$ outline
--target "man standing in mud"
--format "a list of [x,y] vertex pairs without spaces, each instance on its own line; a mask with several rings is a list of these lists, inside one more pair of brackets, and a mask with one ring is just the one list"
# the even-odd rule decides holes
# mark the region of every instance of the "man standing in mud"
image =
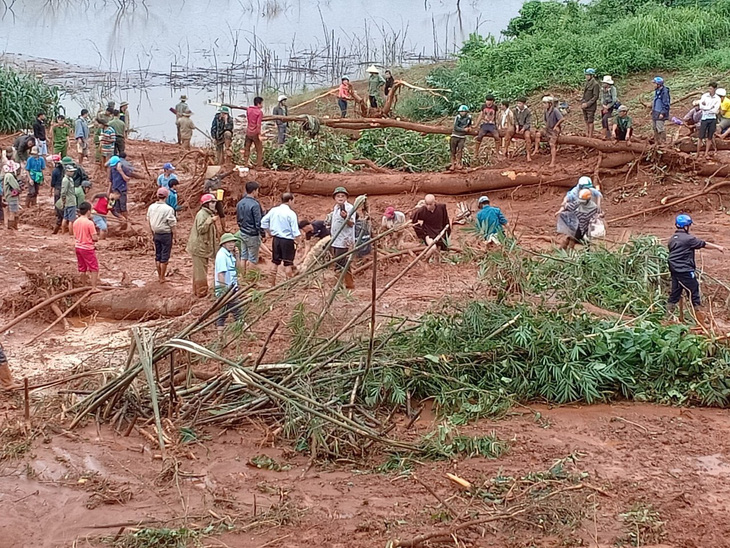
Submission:
[[39,112],[33,125],[33,133],[40,155],[44,156],[48,154],[46,135],[46,127],[45,122],[46,116],[44,112]]
[[177,130],[177,143],[182,144],[179,121],[180,117],[188,113],[190,113],[190,109],[186,102],[188,97],[185,95],[180,95],[180,102],[176,105],[175,110]]
[[191,230],[186,249],[193,260],[193,292],[196,297],[205,297],[208,293],[208,264],[215,256],[218,242],[216,226],[218,218],[215,212],[216,198],[211,194],[205,194],[200,198],[201,207],[196,216]]
[[[277,130],[277,145],[282,145],[285,143],[287,136],[288,123],[281,120],[276,120]],[[287,99],[286,95],[280,95],[278,98],[278,104],[273,110],[273,115],[278,116],[288,116],[288,107],[286,103]]]
[[226,106],[221,106],[212,123],[211,130],[211,134],[216,146],[216,157],[218,165],[222,165],[224,161],[230,154],[234,125],[231,113],[230,108]]
[[595,77],[596,69],[589,68],[585,70],[585,81],[582,98],[581,107],[583,113],[586,132],[586,137],[593,138],[595,116],[601,92],[601,86]]
[[75,125],[75,137],[77,152],[79,157],[78,163],[83,165],[84,159],[88,157],[88,142],[90,133],[89,130],[89,111],[86,109],[82,109],[80,115],[77,119]]
[[243,156],[245,165],[249,165],[251,146],[254,145],[256,152],[256,163],[255,168],[260,170],[263,166],[263,144],[261,138],[261,133],[263,117],[263,110],[262,112],[263,101],[263,97],[254,97],[254,105],[247,108],[247,125],[244,146]]
[[125,140],[126,128],[125,123],[120,118],[120,110],[114,110],[111,120],[107,124],[113,128],[115,133],[114,154],[118,156],[125,151],[126,145],[126,138]]

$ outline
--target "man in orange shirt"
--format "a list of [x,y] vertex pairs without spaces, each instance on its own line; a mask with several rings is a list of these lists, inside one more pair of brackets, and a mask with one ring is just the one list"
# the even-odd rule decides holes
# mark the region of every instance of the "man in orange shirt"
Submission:
[[263,98],[259,97],[254,97],[254,105],[247,108],[247,126],[244,144],[244,164],[248,166],[252,144],[254,145],[257,157],[256,164],[256,169],[261,169],[263,166],[263,144],[261,138],[261,134],[263,115],[262,107],[263,103]]
[[90,277],[91,287],[96,288],[98,282],[99,266],[95,251],[95,243],[98,238],[96,228],[91,218],[92,206],[89,202],[84,202],[78,207],[79,217],[73,224],[73,232],[75,240],[75,249],[78,265],[78,269],[84,278]]

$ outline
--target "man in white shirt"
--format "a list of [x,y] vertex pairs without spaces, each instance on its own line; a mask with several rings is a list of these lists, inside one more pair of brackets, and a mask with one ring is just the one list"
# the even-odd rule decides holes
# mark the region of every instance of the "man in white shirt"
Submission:
[[[355,225],[356,215],[353,210],[354,206],[348,202],[349,192],[343,187],[336,187],[333,193],[333,197],[335,204],[332,214],[331,232],[332,240],[331,247],[335,258],[339,257],[347,253],[349,248],[355,246]],[[348,289],[354,289],[354,279],[348,268],[348,257],[343,257],[335,263],[335,270],[338,272],[347,269],[344,276],[345,286]]]
[[[220,242],[220,247],[216,255],[215,262],[215,273],[214,284],[216,297],[221,296],[229,287],[231,291],[238,292],[238,267],[240,264],[237,254],[237,239],[233,234],[227,233],[222,235]],[[239,321],[242,317],[240,302],[236,295],[222,308],[216,321],[216,326],[219,332],[223,331],[226,319],[229,314],[233,314],[235,321]]]
[[[699,158],[705,157],[709,155],[710,145],[716,150],[715,139],[715,135],[717,123],[717,117],[720,110],[721,102],[720,96],[716,94],[717,86],[717,82],[710,82],[708,88],[708,92],[702,95],[699,106],[701,113],[701,119],[699,137],[697,145],[697,153]],[[705,143],[705,149],[704,154],[700,154],[701,148],[701,143]]]
[[166,272],[171,253],[173,241],[173,230],[177,223],[174,209],[166,203],[169,193],[169,188],[160,187],[157,191],[157,202],[149,206],[147,213],[147,219],[153,238],[155,249],[155,260],[159,283],[165,283]]
[[279,266],[283,263],[284,272],[287,278],[291,278],[294,274],[294,261],[296,250],[295,241],[300,235],[297,216],[290,206],[294,199],[294,194],[286,192],[281,195],[281,204],[271,209],[261,220],[261,228],[265,230],[273,237],[272,246],[272,261],[274,268],[271,274],[271,281],[272,287],[276,285],[276,279]]

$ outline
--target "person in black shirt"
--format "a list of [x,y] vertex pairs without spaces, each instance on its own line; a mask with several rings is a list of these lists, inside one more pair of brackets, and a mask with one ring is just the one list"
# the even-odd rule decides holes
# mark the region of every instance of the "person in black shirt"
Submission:
[[36,120],[33,124],[33,134],[41,156],[47,155],[48,153],[46,138],[45,113],[39,111]]
[[724,247],[701,240],[688,232],[693,222],[690,216],[685,214],[681,214],[676,217],[675,224],[677,229],[668,242],[669,254],[668,260],[671,277],[671,288],[667,308],[667,313],[672,314],[684,291],[690,292],[692,304],[695,309],[695,314],[699,323],[704,323],[704,314],[697,309],[701,304],[699,285],[696,275],[695,250],[707,247],[724,253]]

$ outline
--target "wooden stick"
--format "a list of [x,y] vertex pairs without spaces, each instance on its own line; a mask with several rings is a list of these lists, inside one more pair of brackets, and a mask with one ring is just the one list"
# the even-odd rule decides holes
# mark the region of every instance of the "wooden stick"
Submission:
[[723,181],[717,183],[702,191],[666,204],[654,207],[608,220],[607,223],[612,223],[631,218],[666,209],[680,204],[693,199],[701,197],[720,188],[730,185],[730,181]]
[[[0,328],[0,333],[3,333],[14,326],[18,323],[34,314],[36,312],[56,301],[62,298],[75,295],[89,290],[88,286],[80,288],[74,288],[50,297],[27,311]],[[96,289],[105,290],[114,289],[113,287],[105,286],[101,286]]]
[[372,277],[371,282],[371,311],[368,348],[366,362],[365,372],[363,375],[364,379],[370,369],[374,346],[374,337],[375,329],[376,311],[377,289],[377,265],[378,247],[377,242],[373,245]]
[[29,395],[29,384],[28,379],[29,378],[25,377],[23,382],[24,390],[24,417],[27,424],[30,420],[30,416]]
[[339,92],[339,88],[334,88],[326,92],[311,99],[290,107],[290,110],[294,110],[302,107],[329,96]]
[[272,329],[267,336],[261,349],[254,364],[253,370],[256,372],[264,357],[268,347],[269,342],[280,324],[278,319]]
[[[49,306],[54,313],[59,318],[64,315],[63,314],[63,313],[56,303],[54,303]],[[64,327],[65,330],[69,329],[69,325],[67,320],[64,317],[63,321]]]
[[78,305],[92,294],[98,292],[96,289],[90,289],[83,295],[59,317],[43,330],[33,337],[27,344],[30,345],[38,339],[43,335],[49,331],[57,324],[62,320],[64,320],[72,311],[78,307]]
[[451,514],[452,518],[456,518],[459,514],[441,497],[429,486],[414,474],[412,478],[429,492],[447,511]]
[[148,167],[148,166],[144,153],[142,153],[141,156],[146,172],[149,177],[152,177],[152,175]]

